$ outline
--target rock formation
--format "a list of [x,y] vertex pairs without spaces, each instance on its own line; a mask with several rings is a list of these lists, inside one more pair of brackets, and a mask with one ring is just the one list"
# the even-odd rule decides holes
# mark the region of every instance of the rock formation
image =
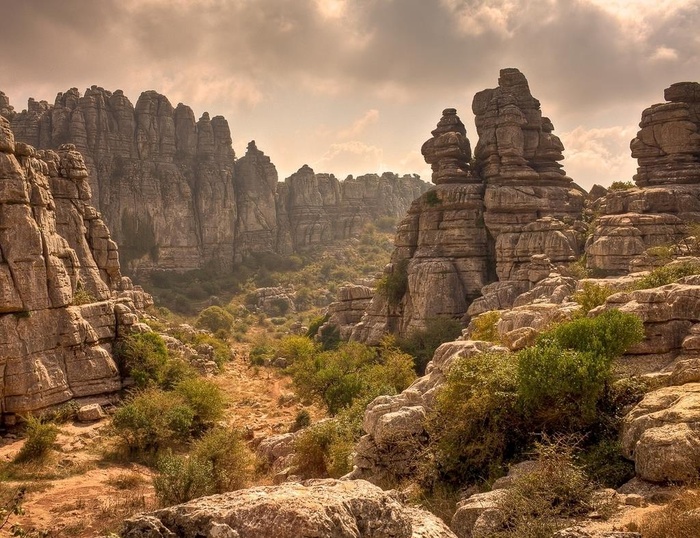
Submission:
[[[97,211],[89,203],[91,198],[87,170],[82,157],[72,145],[61,145],[57,151],[36,151],[33,147],[15,141],[8,121],[0,116],[0,297],[0,366],[2,370],[2,411],[5,415],[39,410],[76,398],[101,397],[117,391],[122,387],[119,372],[110,352],[114,339],[136,321],[134,299],[138,294],[128,280],[121,277],[117,249]],[[112,299],[119,289],[123,290],[121,299]]]
[[136,516],[126,521],[121,536],[125,538],[173,538],[177,536],[206,536],[226,538],[242,537],[251,538],[292,538],[318,536],[340,538],[456,538],[449,528],[434,515],[423,510],[402,505],[395,493],[384,491],[364,481],[341,481],[328,479],[253,488],[202,498],[147,514]]
[[336,239],[345,239],[355,236],[368,220],[385,216],[402,217],[411,201],[428,187],[416,177],[390,174],[350,177],[343,182],[328,174],[315,174],[307,166],[279,185],[275,166],[251,141],[244,157],[236,161],[227,120],[204,113],[197,122],[192,110],[183,104],[173,107],[166,97],[150,90],[141,94],[134,107],[121,90],[111,92],[94,85],[82,95],[74,88],[58,95],[53,105],[30,98],[27,110],[16,114],[5,94],[0,92],[0,114],[10,120],[16,139],[42,149],[54,149],[71,142],[84,157],[95,202],[120,247],[123,267],[130,272],[148,272],[152,270],[185,270],[206,267],[223,271],[252,254],[266,252],[285,254]]
[[227,121],[219,115],[211,120],[206,112],[196,123],[192,109],[181,104],[175,109],[164,96],[153,91],[143,92],[134,107],[119,89],[113,93],[93,85],[82,97],[76,88],[57,95],[54,105],[29,99],[27,110],[13,116],[12,125],[18,139],[40,148],[54,148],[65,142],[72,142],[85,158],[97,207],[103,214],[121,249],[122,260],[133,270],[166,269],[192,269],[208,263],[231,267],[236,209],[232,183],[234,155]]
[[638,171],[634,178],[638,188],[625,189],[613,191],[597,202],[601,216],[586,248],[588,268],[604,275],[626,274],[630,269],[630,262],[651,247],[669,246],[690,235],[689,225],[700,222],[700,83],[683,82],[674,84],[665,90],[666,103],[653,105],[642,113],[639,132],[631,144],[632,156],[638,159]]
[[[401,292],[395,295],[377,294],[360,324],[353,331],[351,338],[375,344],[386,331],[404,335],[424,326],[427,319],[441,316],[458,318],[512,305],[512,301],[547,276],[555,265],[574,261],[580,255],[582,238],[580,233],[584,194],[565,174],[559,163],[563,146],[553,133],[551,121],[541,115],[539,102],[532,97],[525,77],[517,69],[503,69],[499,81],[499,87],[478,93],[473,104],[479,138],[473,161],[465,127],[453,109],[446,109],[431,138],[422,146],[422,152],[433,171],[432,178],[436,186],[414,202],[398,229],[391,263],[385,270],[385,282],[400,284]],[[483,294],[485,298],[472,309],[468,307]]]

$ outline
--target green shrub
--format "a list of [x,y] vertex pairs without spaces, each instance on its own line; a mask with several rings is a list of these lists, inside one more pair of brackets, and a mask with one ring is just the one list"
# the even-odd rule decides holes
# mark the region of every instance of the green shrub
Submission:
[[293,462],[294,472],[304,478],[322,478],[326,477],[339,478],[352,470],[350,459],[355,439],[350,428],[344,421],[337,418],[323,421],[309,427],[297,436],[295,440]]
[[635,183],[628,181],[613,181],[607,190],[612,191],[620,191],[632,189],[636,187]]
[[305,409],[301,409],[295,417],[294,423],[290,426],[289,431],[291,433],[298,431],[307,427],[311,424],[311,417],[309,411]]
[[169,453],[160,457],[157,464],[158,474],[154,477],[153,482],[156,496],[161,506],[168,506],[185,502],[208,494],[214,479],[212,462],[197,458],[175,455]]
[[415,376],[412,370],[412,359],[407,355],[390,346],[383,346],[378,350],[356,342],[348,342],[340,345],[337,350],[327,351],[304,355],[293,362],[288,370],[291,374],[298,393],[308,402],[316,400],[324,404],[330,414],[334,415],[343,409],[351,406],[355,399],[370,392],[394,393],[407,387]]
[[663,266],[655,269],[648,275],[639,280],[633,286],[637,290],[653,288],[673,283],[686,276],[700,274],[700,264],[690,261],[675,263]]
[[217,385],[203,378],[199,377],[184,380],[175,386],[175,393],[180,395],[193,412],[192,429],[196,432],[200,432],[219,420],[223,417],[225,402],[224,395]]
[[408,259],[404,259],[393,264],[393,270],[389,273],[385,274],[380,280],[377,285],[377,292],[386,298],[390,305],[398,305],[404,296],[408,288]]
[[252,475],[252,471],[254,458],[250,451],[241,437],[235,430],[217,427],[209,431],[201,438],[194,443],[191,453],[191,458],[210,463],[212,471],[212,483],[206,494],[222,493],[239,489],[246,487]]
[[294,362],[307,359],[319,351],[319,346],[312,340],[305,336],[290,335],[282,338],[276,347],[275,356],[287,358],[290,362]]
[[642,340],[644,336],[643,322],[636,315],[622,312],[616,309],[610,309],[593,318],[580,318],[557,326],[549,332],[543,334],[539,341],[543,341],[553,338],[561,347],[587,353],[594,353],[612,359],[621,356],[628,348]]
[[598,406],[612,377],[612,361],[632,345],[640,341],[644,335],[642,321],[637,316],[610,309],[595,318],[580,318],[560,325],[540,336],[536,345],[518,352],[518,392],[521,401],[534,422],[535,427],[548,431],[573,431],[590,426],[597,421]]
[[126,336],[117,342],[115,353],[126,375],[130,375],[139,387],[143,388],[153,384],[157,385],[161,384],[163,371],[169,358],[168,351],[164,341],[158,334],[150,332]]
[[213,333],[219,331],[230,332],[234,322],[234,318],[229,312],[218,306],[210,306],[201,312],[197,318],[195,325],[196,327],[205,329]]
[[507,353],[483,353],[476,355],[458,358],[451,367],[445,384],[437,395],[436,404],[428,418],[427,427],[431,442],[432,462],[433,468],[428,470],[428,477],[456,486],[486,478],[501,465],[524,448],[526,435],[523,420],[517,404],[517,364],[515,356]]
[[462,331],[462,325],[460,321],[451,318],[441,317],[427,319],[425,323],[425,329],[414,330],[405,338],[401,338],[397,339],[397,345],[400,349],[414,358],[414,369],[418,375],[423,375],[428,362],[431,360],[435,351],[442,343],[452,341],[459,337]]
[[307,337],[311,338],[315,337],[319,330],[322,325],[324,325],[328,318],[328,314],[324,316],[319,316],[315,317],[310,320],[306,334]]
[[472,321],[472,330],[470,338],[474,340],[478,340],[496,343],[500,343],[500,337],[497,329],[497,325],[501,318],[501,312],[496,310],[483,313],[474,319]]
[[118,409],[113,416],[112,425],[117,436],[121,437],[131,452],[155,452],[159,449],[170,444],[188,440],[195,416],[195,413],[182,396],[173,392],[167,392],[154,388],[150,388],[137,393],[124,405]]
[[599,486],[616,489],[631,479],[635,476],[634,463],[628,460],[622,456],[619,441],[615,439],[604,438],[597,443],[585,448],[577,458],[580,465],[592,481]]
[[572,299],[582,307],[582,312],[584,315],[594,308],[603,305],[608,297],[615,293],[614,289],[610,287],[591,282],[584,282],[582,288],[573,294]]
[[39,418],[30,415],[26,420],[25,431],[26,439],[24,444],[13,460],[16,463],[22,463],[30,461],[38,461],[44,459],[49,452],[53,444],[56,440],[59,430],[54,424],[42,422]]
[[441,201],[436,191],[436,190],[433,189],[425,193],[425,201],[430,207],[438,205],[442,202]]

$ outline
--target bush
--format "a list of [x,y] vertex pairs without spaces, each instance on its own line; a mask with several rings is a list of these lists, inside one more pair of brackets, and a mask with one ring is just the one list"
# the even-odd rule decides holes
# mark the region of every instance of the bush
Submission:
[[622,312],[616,309],[610,309],[593,318],[580,318],[557,326],[541,336],[540,341],[545,341],[552,338],[562,347],[588,353],[594,353],[612,359],[621,356],[628,348],[642,340],[644,336],[643,322],[636,315]]
[[234,430],[223,428],[214,428],[194,443],[191,453],[191,458],[210,463],[212,471],[212,482],[206,494],[222,493],[239,489],[246,487],[252,475],[253,456],[239,434]]
[[632,189],[636,187],[634,183],[630,181],[613,181],[607,190],[612,191],[620,191]]
[[229,312],[218,306],[210,306],[200,313],[195,323],[196,327],[205,329],[213,333],[217,333],[219,331],[224,331],[225,333],[229,333],[234,323],[234,318]]
[[197,458],[173,455],[171,452],[159,458],[157,465],[158,474],[154,477],[153,482],[156,496],[161,506],[168,506],[185,502],[208,494],[213,480],[213,467],[211,462]]
[[634,463],[628,460],[622,456],[619,440],[606,438],[586,448],[577,458],[580,465],[592,481],[599,486],[616,489],[631,479],[635,476]]
[[154,452],[169,444],[186,441],[189,437],[195,416],[195,413],[182,396],[172,392],[167,392],[154,388],[149,388],[136,394],[124,405],[117,410],[113,417],[112,425],[116,434],[123,439],[131,452]]
[[428,478],[458,486],[480,479],[484,479],[524,448],[527,432],[523,430],[523,421],[517,403],[517,364],[514,356],[506,353],[484,353],[457,359],[450,369],[446,382],[438,394],[435,406],[428,417],[427,426],[432,446],[433,468],[428,471]]
[[389,273],[385,274],[380,280],[377,285],[377,292],[386,298],[390,305],[396,306],[400,303],[408,288],[408,272],[407,274],[409,259],[404,259],[393,264],[393,270]]
[[590,282],[584,282],[582,288],[573,294],[572,299],[582,307],[582,313],[585,315],[591,310],[605,303],[606,299],[616,292],[610,286],[605,286]]
[[462,326],[461,321],[450,318],[441,317],[427,319],[425,323],[425,329],[412,331],[406,338],[401,338],[397,339],[397,345],[400,349],[414,358],[414,369],[418,375],[423,375],[428,362],[431,360],[435,351],[442,343],[452,341],[461,336]]
[[653,288],[673,283],[686,276],[700,274],[700,264],[689,261],[674,263],[654,269],[651,273],[638,281],[634,284],[634,288],[639,290]]
[[355,440],[352,431],[344,421],[336,418],[323,421],[307,428],[295,438],[293,462],[294,472],[304,478],[321,478],[326,477],[339,478],[352,470],[350,459]]
[[22,463],[30,461],[38,461],[44,459],[49,452],[53,444],[56,440],[59,430],[53,423],[44,423],[38,418],[30,415],[26,420],[25,432],[26,438],[25,442],[13,461],[16,463]]
[[321,352],[305,355],[292,363],[288,370],[291,374],[297,391],[307,402],[317,400],[324,404],[331,415],[351,406],[354,400],[368,393],[394,393],[404,389],[415,377],[412,371],[412,359],[389,345],[383,346],[378,350],[355,342],[348,342],[340,345],[337,350]]
[[182,397],[183,399],[193,412],[193,419],[191,428],[195,432],[200,432],[222,418],[225,405],[224,395],[217,385],[203,378],[191,378],[181,381],[175,388],[175,393]]
[[590,511],[593,488],[583,471],[574,464],[572,446],[562,441],[553,443],[546,441],[537,445],[537,457],[534,469],[515,478],[511,487],[506,490],[504,496],[498,503],[504,519],[503,530],[490,535],[496,537],[506,537],[549,538],[558,530],[570,523],[564,520]]
[[130,375],[141,389],[151,385],[161,385],[164,368],[169,358],[168,351],[164,341],[158,334],[150,332],[126,336],[117,342],[115,353],[125,375]]
[[525,410],[529,413],[535,427],[547,431],[573,431],[590,426],[598,421],[597,413],[599,404],[612,377],[612,361],[619,356],[630,346],[640,341],[644,335],[642,321],[637,316],[610,309],[596,318],[581,318],[560,325],[541,335],[535,345],[518,352],[518,393]]
[[473,319],[471,324],[472,330],[470,338],[474,340],[478,340],[496,343],[500,343],[500,337],[497,329],[497,325],[501,318],[501,311],[494,311],[486,312]]
[[311,424],[311,418],[310,413],[305,409],[301,409],[295,417],[294,423],[290,426],[289,431],[291,433],[296,432],[307,427]]

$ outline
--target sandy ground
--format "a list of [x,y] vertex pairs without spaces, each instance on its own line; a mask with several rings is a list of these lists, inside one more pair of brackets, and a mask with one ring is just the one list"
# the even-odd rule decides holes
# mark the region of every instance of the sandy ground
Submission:
[[[153,471],[142,465],[118,461],[111,455],[114,441],[107,433],[109,423],[108,419],[92,424],[62,424],[55,452],[41,468],[12,466],[14,474],[2,483],[6,490],[22,486],[27,488],[23,504],[25,515],[11,517],[9,523],[0,532],[0,537],[11,536],[10,525],[20,523],[25,530],[48,531],[50,537],[93,538],[117,531],[121,522],[132,514],[155,508],[156,502],[152,485]],[[250,367],[247,362],[247,344],[237,344],[235,358],[227,364],[223,372],[212,379],[225,393],[229,402],[225,421],[247,432],[253,446],[257,440],[270,435],[286,432],[303,406],[292,392],[290,379],[274,368]],[[9,462],[20,449],[23,443],[21,439],[5,439],[0,449],[0,463]],[[314,419],[323,415],[317,408],[309,408]]]

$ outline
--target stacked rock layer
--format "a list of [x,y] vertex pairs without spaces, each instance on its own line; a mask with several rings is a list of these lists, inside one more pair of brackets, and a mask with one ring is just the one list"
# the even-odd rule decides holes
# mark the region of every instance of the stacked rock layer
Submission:
[[[563,144],[552,133],[553,125],[541,114],[539,102],[532,96],[526,78],[516,69],[503,69],[500,75],[498,87],[477,93],[473,105],[479,139],[473,159],[465,128],[454,109],[446,109],[431,138],[421,147],[426,162],[431,165],[436,186],[414,202],[398,230],[391,262],[384,278],[393,283],[406,281],[402,298],[376,294],[361,323],[353,330],[352,339],[374,343],[387,331],[405,335],[424,326],[428,319],[438,317],[462,318],[486,285],[494,283],[489,290],[493,297],[515,297],[549,274],[550,264],[569,263],[581,254],[581,235],[575,231],[583,210],[584,192],[567,177],[558,161],[562,159]],[[497,299],[498,307],[511,306]],[[502,293],[504,287],[518,292]]]
[[[2,372],[2,412],[6,414],[29,412],[59,404],[74,398],[86,398],[113,393],[122,387],[117,367],[110,353],[115,337],[136,321],[133,299],[134,291],[121,276],[116,245],[96,210],[89,204],[91,196],[87,170],[82,158],[73,145],[61,145],[57,151],[36,151],[33,147],[15,141],[7,119],[0,117],[0,366]],[[123,289],[124,299],[111,299],[118,289]]]

